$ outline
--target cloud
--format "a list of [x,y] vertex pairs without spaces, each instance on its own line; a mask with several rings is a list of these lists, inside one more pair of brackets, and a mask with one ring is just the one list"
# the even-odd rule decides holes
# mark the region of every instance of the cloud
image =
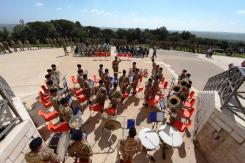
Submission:
[[60,11],[64,8],[59,7],[55,9],[58,11]]
[[86,14],[100,16],[116,16],[110,12],[105,12],[104,10],[100,10],[95,8],[90,10],[86,9],[83,9],[79,11],[83,14]]
[[40,2],[39,2],[35,3],[36,8],[37,7],[41,7],[45,5],[44,4]]
[[237,13],[235,14],[241,15],[245,15],[245,10],[240,10],[235,12]]

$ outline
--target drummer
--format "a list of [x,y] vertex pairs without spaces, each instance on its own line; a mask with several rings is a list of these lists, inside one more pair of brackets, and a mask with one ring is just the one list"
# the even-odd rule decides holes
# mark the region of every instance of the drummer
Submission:
[[56,88],[52,88],[51,90],[50,88],[50,96],[51,94],[50,100],[55,111],[59,112],[60,110],[59,109],[60,101],[59,103],[60,100],[58,95],[57,94],[58,90]]
[[109,98],[111,102],[112,107],[117,109],[118,107],[118,105],[122,97],[122,93],[121,92],[118,88],[118,84],[116,82],[113,84],[113,88],[110,90],[109,94]]
[[81,64],[77,64],[77,73],[79,70],[83,70],[82,69],[81,66],[82,68]]
[[93,155],[92,149],[90,145],[89,144],[86,139],[83,139],[83,132],[79,130],[77,130],[77,131],[73,136],[73,140],[74,140],[68,147],[68,155],[71,157],[75,157],[75,162],[84,162],[91,163],[90,157]]
[[112,63],[112,68],[114,72],[114,77],[116,80],[118,76],[119,64],[121,61],[120,57],[118,60],[118,57],[115,57],[115,59]]
[[144,97],[145,95],[145,103],[143,105],[147,107],[148,106],[147,102],[150,98],[152,93],[151,91],[152,85],[153,87],[153,82],[152,78],[149,78],[147,84],[145,86]]
[[[99,82],[99,86],[97,87],[95,93],[96,91],[96,96],[95,103],[99,103],[99,104],[104,107],[101,107],[104,108],[105,100],[106,102],[107,96],[107,92],[103,82],[103,80],[100,80]],[[103,109],[101,110],[103,113]]]
[[100,79],[103,79],[104,70],[103,69],[103,64],[100,64],[99,66],[99,70],[98,71]]
[[135,154],[141,151],[141,144],[139,139],[137,138],[136,137],[137,133],[135,127],[133,127],[129,129],[129,134],[127,138],[119,140],[119,152],[118,154],[120,158],[120,163],[133,163],[133,161],[132,160]]
[[126,70],[123,70],[123,74],[119,79],[119,86],[121,90],[122,95],[123,94],[127,91],[129,84],[129,79],[127,75],[126,77]]
[[88,98],[88,102],[90,105],[91,101],[90,99],[92,94],[92,89],[89,82],[87,78],[87,74],[84,74],[83,77],[83,87],[84,95]]
[[107,91],[107,93],[109,93],[111,86],[110,78],[109,71],[108,69],[105,69],[105,73],[103,74],[103,78],[102,78],[106,89]]
[[133,80],[131,85],[133,89],[133,90],[132,94],[135,95],[136,94],[136,90],[138,83],[139,79],[140,81],[141,75],[139,73],[139,69],[135,69],[134,71]]
[[61,122],[69,122],[69,121],[73,115],[72,109],[69,107],[68,102],[66,98],[62,98],[60,101],[61,104],[59,108],[59,113],[58,111],[59,115],[59,118]]

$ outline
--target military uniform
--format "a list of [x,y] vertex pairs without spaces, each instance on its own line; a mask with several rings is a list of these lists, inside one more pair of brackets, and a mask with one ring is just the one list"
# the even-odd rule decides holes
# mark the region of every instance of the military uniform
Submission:
[[126,75],[122,75],[119,79],[119,86],[121,90],[122,94],[123,94],[127,91],[129,84],[129,79]]
[[114,60],[112,63],[112,68],[114,72],[114,77],[117,78],[118,74],[119,66],[119,62],[120,64],[121,60]]
[[40,40],[36,39],[35,42],[38,49],[41,49],[40,44]]
[[140,152],[141,148],[141,144],[139,139],[137,138],[132,138],[128,137],[125,139],[121,139],[119,142],[119,153],[120,159],[121,159],[125,162],[131,162],[133,158],[136,153]]
[[9,53],[12,53],[11,49],[10,51],[9,43],[5,41],[2,42],[4,46],[4,49],[9,51]]
[[10,44],[12,48],[13,48],[16,53],[17,51],[16,45],[15,41],[11,40],[10,39]]
[[153,62],[152,65],[152,76],[154,77],[156,74],[156,70],[157,66],[155,62]]
[[111,102],[112,107],[117,108],[120,101],[122,97],[121,91],[119,89],[115,88],[114,88],[110,90],[109,94],[109,98]]
[[66,56],[67,55],[68,55],[67,47],[66,47],[65,43],[62,43],[63,48]]
[[148,82],[145,86],[144,97],[145,95],[145,101],[149,100],[151,96],[152,92],[151,89],[153,85],[152,86],[152,82]]
[[86,140],[78,140],[80,141],[76,141],[70,145],[69,144],[68,151],[68,155],[71,157],[79,158],[80,160],[78,161],[83,162],[89,161],[90,156],[94,155],[93,154],[91,146],[90,146]]
[[69,122],[69,121],[73,115],[72,109],[68,106],[60,106],[59,111],[59,115],[60,121],[62,121]]
[[52,70],[52,74],[53,78],[57,83],[59,86],[60,80],[60,72],[57,70],[53,71]]
[[60,108],[59,105],[60,105],[59,102],[59,98],[55,96],[51,96],[51,98],[50,99],[54,109],[55,110],[58,112],[60,111],[59,108]]
[[101,85],[97,88],[96,93],[96,102],[104,106],[105,101],[107,97],[107,92],[106,88],[102,85],[101,87]]
[[99,72],[99,76],[102,81],[103,78],[103,73],[104,75],[103,69],[99,69],[98,72]]
[[107,90],[108,93],[111,87],[110,77],[109,74],[104,73],[103,75],[103,79],[105,87]]
[[27,163],[58,163],[59,161],[58,157],[53,151],[53,150],[47,147],[42,147],[37,151],[32,151],[28,153],[25,154],[25,159]]
[[88,98],[90,98],[92,94],[92,89],[88,80],[87,79],[83,79],[83,87],[84,95]]
[[27,50],[31,50],[31,46],[28,40],[25,40],[24,43],[27,48]]
[[80,88],[83,88],[83,83],[84,81],[83,76],[83,72],[80,76],[80,74],[77,75],[77,79],[78,83],[80,86]]
[[149,89],[151,89],[151,93],[150,96],[154,98],[160,91],[159,85],[159,81],[155,80],[152,87]]
[[17,46],[21,49],[19,50],[24,51],[23,45],[21,41],[19,40],[17,40]]
[[133,89],[133,92],[136,92],[136,87],[137,89],[138,82],[141,77],[139,73],[134,73],[133,77],[133,81],[131,85]]

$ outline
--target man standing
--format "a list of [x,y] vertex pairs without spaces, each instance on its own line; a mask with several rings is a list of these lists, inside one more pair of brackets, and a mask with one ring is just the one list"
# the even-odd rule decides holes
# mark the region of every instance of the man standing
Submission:
[[115,57],[115,59],[112,63],[112,68],[114,72],[114,76],[116,80],[118,76],[119,64],[121,62],[120,58],[119,60],[118,57]]
[[38,49],[41,49],[40,44],[40,40],[39,39],[35,39],[35,42]]
[[123,70],[123,74],[119,79],[119,86],[121,90],[122,94],[123,94],[127,91],[129,84],[129,79],[126,75],[126,70]]
[[141,75],[139,73],[139,69],[136,69],[134,73],[133,71],[134,76],[133,74],[133,80],[131,85],[132,85],[133,90],[132,94],[135,95],[136,94],[136,90],[138,83],[139,79],[140,81]]
[[125,139],[121,139],[119,142],[119,152],[118,154],[120,158],[120,163],[132,163],[132,160],[135,154],[141,151],[141,144],[139,139],[137,138],[136,137],[137,133],[135,127],[133,127],[129,129],[129,134],[127,138]]
[[58,114],[60,112],[59,108],[60,109],[59,105],[60,105],[59,99],[57,94],[58,90],[56,88],[52,88],[51,90],[50,88],[50,95],[51,95],[50,99],[53,107],[56,112],[57,110]]
[[85,87],[83,85],[84,80],[83,82],[83,76],[84,74],[82,69],[80,70],[78,70],[77,80],[80,87],[81,88]]
[[60,101],[61,104],[59,110],[59,118],[61,122],[70,122],[68,121],[72,118],[73,114],[72,110],[69,106],[66,98],[62,98]]
[[109,70],[107,69],[105,69],[105,72],[103,76],[103,80],[105,87],[107,91],[108,94],[111,87],[111,83],[110,81]]
[[118,105],[122,97],[122,93],[121,92],[118,88],[117,86],[119,85],[115,82],[113,85],[113,87],[110,91],[109,94],[109,98],[111,102],[112,107],[117,109],[118,107]]
[[89,82],[87,78],[87,74],[84,74],[83,77],[83,88],[84,94],[88,99],[88,103],[91,103],[90,99],[92,94],[92,89]]
[[102,80],[100,80],[99,83],[99,85],[96,91],[96,97],[95,102],[101,104],[99,105],[103,106],[102,108],[104,108],[104,105],[105,102],[107,97],[107,92],[106,88],[105,88]]
[[49,148],[44,146],[42,146],[42,138],[40,137],[36,137],[38,138],[34,138],[30,143],[29,146],[31,150],[31,151],[25,154],[25,159],[27,163],[42,163],[49,162],[56,163],[60,162],[57,155]]
[[99,66],[99,70],[98,71],[100,79],[103,80],[103,75],[104,73],[103,68],[103,64],[100,64]]
[[157,58],[156,52],[157,53],[156,47],[154,45],[153,50],[153,54],[152,58],[156,57]]
[[145,101],[144,106],[148,107],[147,106],[147,102],[150,98],[152,93],[151,94],[151,89],[153,85],[152,84],[153,81],[152,78],[149,78],[147,84],[145,86],[144,97],[145,95]]
[[[57,69],[55,64],[52,64],[51,66],[52,70],[52,74],[53,74],[55,78],[58,83],[59,86],[60,82],[60,73]],[[58,86],[58,88],[59,88],[59,87]]]
[[68,147],[68,155],[71,157],[75,157],[76,162],[84,162],[91,163],[90,157],[93,155],[92,149],[90,145],[89,144],[86,139],[83,139],[83,132],[78,130],[73,136],[74,142],[71,143]]

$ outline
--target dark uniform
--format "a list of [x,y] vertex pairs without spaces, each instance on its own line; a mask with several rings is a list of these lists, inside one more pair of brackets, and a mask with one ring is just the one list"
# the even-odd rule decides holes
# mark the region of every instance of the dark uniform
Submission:
[[121,90],[122,94],[123,94],[128,90],[129,82],[129,78],[125,75],[127,74],[123,74],[119,79],[119,86]]
[[104,73],[103,78],[103,80],[105,87],[107,91],[108,93],[111,87],[110,77],[108,73]]
[[136,93],[136,89],[138,84],[139,79],[140,81],[141,75],[139,74],[139,70],[138,69],[134,72],[132,84],[131,85],[133,89],[133,93],[135,94]]
[[153,85],[152,82],[152,80],[149,80],[145,86],[144,97],[145,95],[145,101],[149,100],[151,96],[152,92],[151,89]]
[[104,106],[105,101],[107,97],[107,91],[103,84],[99,86],[96,91],[96,98],[95,102],[100,104],[100,105]]

